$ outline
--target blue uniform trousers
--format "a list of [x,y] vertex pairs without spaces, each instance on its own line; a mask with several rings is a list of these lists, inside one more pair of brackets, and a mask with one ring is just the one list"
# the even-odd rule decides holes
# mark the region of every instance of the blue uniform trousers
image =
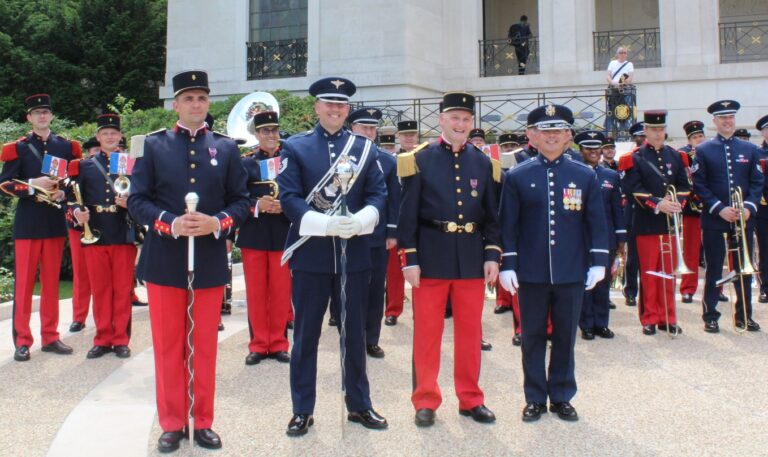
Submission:
[[587,291],[585,289],[579,324],[580,329],[588,329],[609,327],[609,301],[611,277],[610,272],[610,266],[613,265],[616,255],[616,250],[610,252],[609,261],[609,266],[606,271],[606,277],[602,280],[591,290]]
[[630,228],[627,235],[627,251],[625,269],[625,280],[623,293],[625,297],[637,298],[638,294],[639,263],[637,251],[636,236],[632,229]]
[[367,345],[378,345],[384,311],[385,285],[387,273],[388,253],[385,247],[371,247],[371,260],[372,266],[370,284],[368,292],[368,301],[366,317],[366,324],[365,328],[366,334],[365,340]]
[[[318,345],[325,313],[332,295],[338,302],[341,289],[340,283],[341,275],[329,273],[312,273],[292,270],[292,297],[294,308],[294,342],[291,354],[290,369],[290,383],[294,414],[313,414],[316,396],[317,360]],[[366,371],[365,322],[365,308],[370,280],[370,270],[347,273],[346,292],[346,320],[339,325],[345,325],[346,341],[345,373],[346,403],[348,411],[363,411],[372,409],[369,385]]]
[[[707,264],[704,294],[702,303],[703,311],[702,317],[704,321],[718,320],[722,314],[717,310],[718,298],[721,290],[715,284],[723,275],[722,267],[725,260],[725,243],[722,230],[710,230],[704,229],[703,234],[703,245]],[[742,294],[741,280],[737,279],[734,283],[737,297],[736,306],[736,320],[743,321],[743,302],[747,302],[747,317],[751,318],[752,314],[751,301],[751,276],[743,277],[744,289]],[[748,223],[747,236],[749,242],[748,246],[751,258],[753,251],[753,227]],[[738,270],[738,260],[732,255],[733,269]],[[731,248],[735,247],[731,244]]]
[[[520,313],[521,317],[522,355],[524,375],[524,390],[526,401],[547,404],[547,397],[553,403],[570,401],[577,391],[575,376],[575,359],[574,348],[584,291],[584,283],[561,284],[555,285],[520,282],[519,295]],[[551,313],[552,326],[552,345],[548,373],[545,369],[547,342],[547,316]]]
[[764,293],[768,293],[768,219],[756,219],[757,240],[760,254],[759,259],[759,273],[761,282],[760,291]]

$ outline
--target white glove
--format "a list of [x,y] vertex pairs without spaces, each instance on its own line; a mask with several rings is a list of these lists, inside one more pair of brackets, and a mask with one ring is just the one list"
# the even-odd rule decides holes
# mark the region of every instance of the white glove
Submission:
[[326,236],[340,236],[342,226],[349,218],[345,216],[335,215],[329,217],[326,227]]
[[585,283],[586,287],[585,290],[590,290],[594,288],[605,276],[606,267],[602,266],[594,266],[590,267],[587,273],[587,277]]
[[513,295],[516,293],[516,289],[519,287],[517,278],[515,270],[504,270],[499,273],[499,280],[502,287],[508,291]]
[[339,227],[339,237],[346,239],[348,239],[361,233],[363,228],[361,221],[354,215],[350,217],[346,217]]

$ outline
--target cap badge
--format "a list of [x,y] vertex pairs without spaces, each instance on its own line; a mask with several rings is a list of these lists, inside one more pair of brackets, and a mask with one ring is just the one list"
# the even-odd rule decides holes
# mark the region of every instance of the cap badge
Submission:
[[376,113],[376,109],[371,109],[367,110],[368,113],[372,116]]
[[551,117],[552,115],[553,117],[556,113],[556,109],[553,104],[549,104],[546,109],[545,112],[546,115]]
[[465,103],[466,103],[467,100],[466,97],[462,97],[462,102]]
[[345,82],[340,80],[334,80],[330,82],[336,87],[337,91],[340,87],[341,86],[345,84]]
[[39,104],[42,100],[40,99],[42,98],[39,98],[37,100]]
[[191,78],[194,82],[196,79],[196,74],[192,74],[191,77]]
[[592,132],[588,133],[588,135],[590,138],[595,138],[597,135],[597,133],[596,132]]
[[725,101],[721,102],[721,105],[726,108],[731,104],[729,101]]
[[571,188],[576,188],[576,187],[575,183],[571,182],[572,183],[569,183],[568,187]]

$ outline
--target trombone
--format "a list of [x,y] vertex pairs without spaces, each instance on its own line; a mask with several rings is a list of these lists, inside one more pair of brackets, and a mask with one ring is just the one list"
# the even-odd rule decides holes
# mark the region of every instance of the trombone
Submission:
[[[662,284],[664,296],[665,319],[667,328],[667,332],[670,337],[674,338],[679,333],[676,326],[674,332],[670,330],[671,325],[669,321],[670,313],[670,307],[667,296],[667,280],[672,278],[674,291],[676,276],[694,273],[686,266],[683,255],[683,225],[682,212],[677,213],[667,214],[667,225],[668,231],[667,235],[663,235],[659,235],[661,255],[661,272],[650,272],[662,279]],[[670,184],[667,187],[665,194],[665,199],[675,202],[679,202],[675,186]],[[672,274],[666,273],[666,264],[665,257],[669,256],[670,264],[672,264],[675,256],[676,253],[676,266]],[[666,236],[667,240],[663,239]]]
[[[81,236],[81,244],[88,245],[94,244],[99,240],[101,235],[98,230],[91,230],[87,221],[83,225],[84,232]],[[84,205],[81,192],[78,183],[74,182],[73,181],[72,186],[74,195],[77,203],[83,208]]]
[[[736,187],[731,194],[731,206],[738,211],[739,217],[733,224],[734,232],[731,238],[727,232],[723,234],[727,261],[730,272],[716,284],[721,285],[729,282],[734,283],[738,278],[742,296],[742,316],[743,329],[738,326],[736,302],[731,301],[734,330],[740,334],[744,333],[747,329],[748,317],[746,300],[744,299],[745,291],[745,282],[744,277],[756,273],[750,256],[746,222],[744,215],[744,207],[743,194],[740,187]],[[733,253],[735,260],[735,266],[730,257]]]

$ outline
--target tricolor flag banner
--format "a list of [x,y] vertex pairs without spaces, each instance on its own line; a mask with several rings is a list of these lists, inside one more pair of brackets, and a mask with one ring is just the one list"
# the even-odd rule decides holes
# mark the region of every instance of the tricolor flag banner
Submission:
[[136,159],[131,157],[129,153],[112,152],[110,155],[110,174],[126,175],[128,176],[132,174],[132,170]]
[[43,156],[42,173],[51,177],[59,179],[63,179],[67,177],[67,171],[68,161],[64,159],[47,154]]
[[487,155],[493,159],[498,160],[500,160],[500,154],[499,145],[497,144],[489,144],[491,145],[486,145],[482,147],[483,152]]
[[262,160],[261,159],[260,164],[261,180],[263,181],[276,179],[277,175],[279,174],[280,162],[280,156]]

